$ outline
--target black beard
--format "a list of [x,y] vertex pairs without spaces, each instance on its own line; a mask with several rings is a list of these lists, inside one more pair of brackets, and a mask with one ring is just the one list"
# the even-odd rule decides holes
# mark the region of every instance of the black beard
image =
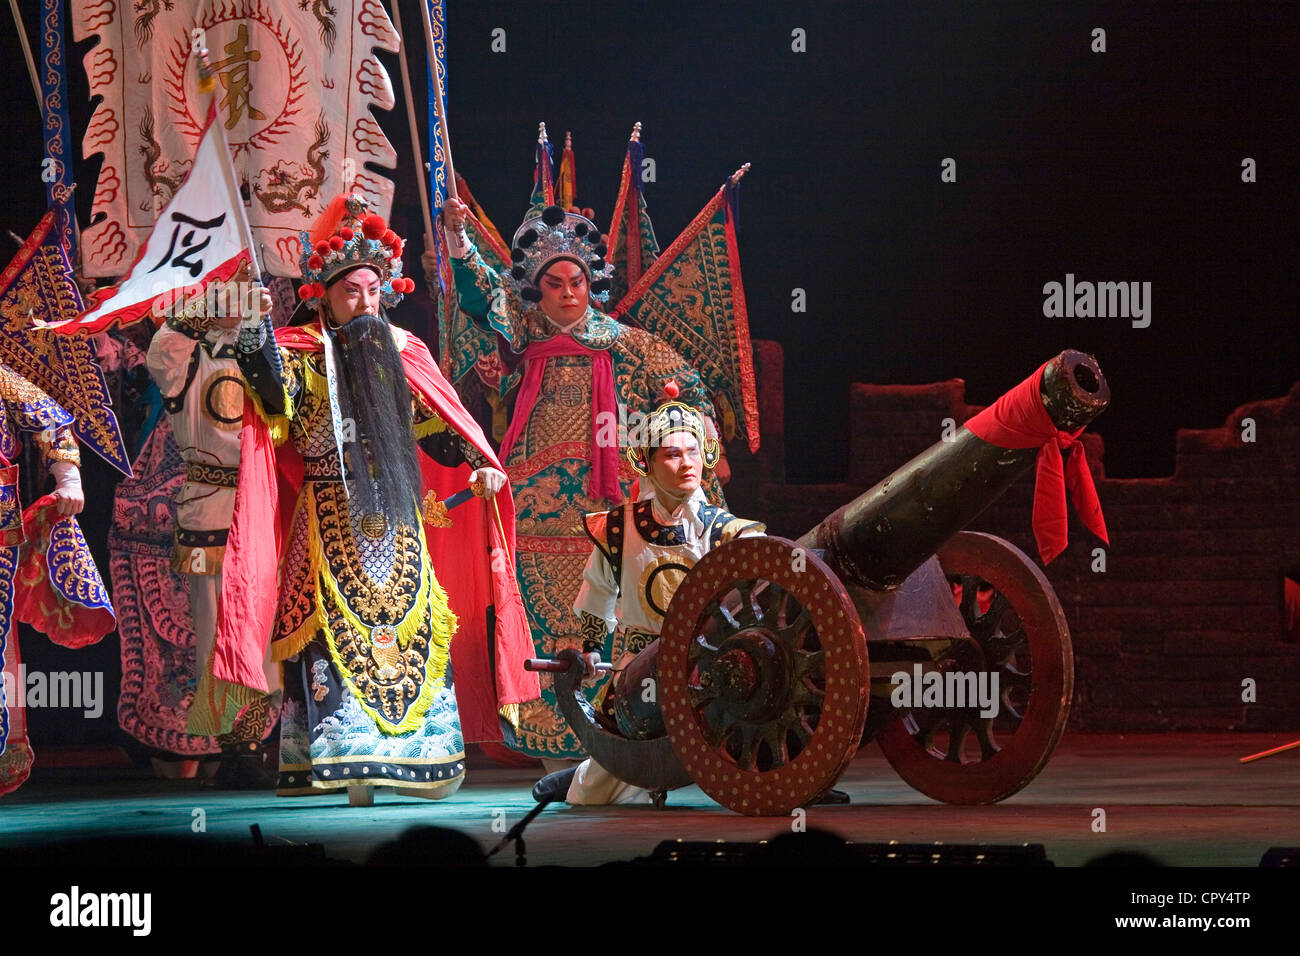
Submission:
[[355,424],[354,441],[343,443],[348,460],[351,496],[350,509],[355,513],[380,512],[408,525],[414,522],[422,484],[412,423],[412,398],[401,357],[385,319],[375,315],[356,316],[340,328],[328,331],[338,344],[340,359],[338,399],[341,421],[352,420]]

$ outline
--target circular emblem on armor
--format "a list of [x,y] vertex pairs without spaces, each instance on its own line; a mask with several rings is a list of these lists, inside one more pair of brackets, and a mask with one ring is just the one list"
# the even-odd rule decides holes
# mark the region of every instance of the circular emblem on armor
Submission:
[[368,538],[375,540],[382,538],[385,534],[388,528],[386,517],[382,513],[373,511],[363,514],[360,523],[360,528],[363,534]]
[[204,413],[220,429],[229,431],[241,427],[243,414],[244,394],[243,380],[238,375],[223,371],[213,375],[206,380],[203,387]]
[[575,407],[582,404],[582,390],[575,384],[567,384],[558,389],[558,400],[561,405],[568,407]]
[[675,591],[684,579],[694,562],[689,564],[683,563],[683,559],[690,560],[686,555],[664,555],[649,564],[642,571],[639,595],[641,606],[648,618],[654,622],[662,622]]

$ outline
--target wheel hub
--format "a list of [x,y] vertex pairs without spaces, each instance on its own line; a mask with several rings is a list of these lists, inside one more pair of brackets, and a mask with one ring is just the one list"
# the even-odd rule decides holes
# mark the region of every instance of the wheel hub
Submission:
[[766,628],[749,628],[727,639],[719,648],[719,652],[711,667],[700,675],[701,686],[711,686],[732,716],[744,721],[761,722],[773,719],[785,709],[790,681],[789,662],[778,643],[776,635]]

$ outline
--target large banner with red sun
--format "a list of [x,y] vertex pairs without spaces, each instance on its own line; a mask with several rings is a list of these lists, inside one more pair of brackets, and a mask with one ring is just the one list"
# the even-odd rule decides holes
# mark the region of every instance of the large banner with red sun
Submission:
[[205,47],[216,81],[213,98],[227,137],[256,242],[264,246],[264,268],[278,275],[299,275],[300,236],[332,197],[349,188],[368,198],[371,210],[387,217],[391,210],[393,181],[366,168],[367,162],[392,169],[397,156],[371,110],[393,108],[394,89],[374,50],[398,51],[399,38],[380,0],[335,0],[305,3],[270,0],[203,0],[178,4],[156,0],[72,0],[74,35],[78,41],[99,37],[83,59],[92,98],[103,97],[90,119],[83,141],[84,155],[104,154],[89,225],[83,232],[84,269],[91,277],[124,275],[192,164],[205,123],[207,96],[199,92],[195,49]]

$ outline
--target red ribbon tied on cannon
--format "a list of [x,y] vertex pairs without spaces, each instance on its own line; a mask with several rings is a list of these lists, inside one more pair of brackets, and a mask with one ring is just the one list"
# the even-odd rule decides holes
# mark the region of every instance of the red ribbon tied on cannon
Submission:
[[[1078,438],[1084,429],[1071,433],[1057,430],[1042,402],[1039,391],[1046,363],[1031,376],[965,423],[971,432],[986,442],[1009,449],[1040,447],[1036,465],[1036,480],[1033,513],[1033,529],[1042,562],[1046,565],[1066,549],[1068,542],[1067,491],[1084,526],[1109,546],[1109,541],[1101,507],[1087,462],[1083,444]],[[1065,450],[1070,452],[1068,460],[1063,457]]]

